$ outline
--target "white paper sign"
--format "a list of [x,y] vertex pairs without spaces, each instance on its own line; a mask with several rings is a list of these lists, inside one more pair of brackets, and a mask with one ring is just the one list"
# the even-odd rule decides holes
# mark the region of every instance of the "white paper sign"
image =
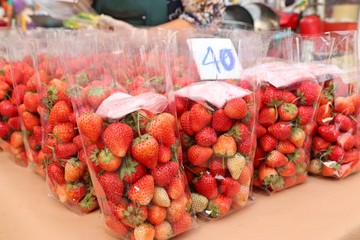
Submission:
[[230,39],[220,38],[194,38],[192,39],[188,39],[187,43],[191,51],[197,67],[201,80],[209,80],[232,79],[239,79],[241,73],[242,67],[237,56],[235,49]]

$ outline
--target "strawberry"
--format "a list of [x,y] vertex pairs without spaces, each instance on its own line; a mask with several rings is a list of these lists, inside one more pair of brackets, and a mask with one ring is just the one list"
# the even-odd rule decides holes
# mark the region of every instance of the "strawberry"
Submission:
[[212,128],[216,131],[221,132],[225,132],[229,130],[232,126],[233,124],[233,120],[226,115],[224,110],[222,109],[217,109],[213,114],[211,125]]
[[247,165],[245,165],[238,180],[238,183],[239,181],[240,185],[245,186],[250,186],[252,178],[252,171],[253,167],[252,166],[250,167]]
[[64,101],[58,101],[51,110],[49,116],[49,122],[52,124],[54,124],[68,122],[68,120],[69,116],[72,111],[71,106],[70,108],[69,104]]
[[172,227],[170,223],[166,221],[163,222],[155,226],[155,239],[160,240],[164,240],[169,239],[173,236],[173,232]]
[[82,198],[85,197],[87,191],[86,186],[82,183],[67,183],[66,186],[66,194],[68,199],[73,203],[79,203]]
[[163,145],[159,145],[159,149],[158,160],[159,163],[166,163],[170,161],[172,157],[171,154],[172,156],[171,148]]
[[90,105],[94,108],[96,109],[106,98],[110,96],[110,92],[106,87],[100,86],[92,86],[87,93],[87,100]]
[[237,180],[240,176],[243,169],[246,163],[246,160],[241,154],[237,153],[234,157],[228,158],[227,159],[227,167],[233,179]]
[[223,162],[221,158],[214,157],[209,163],[208,168],[212,176],[216,177],[220,177],[225,178],[226,170],[223,165]]
[[298,111],[298,117],[300,125],[304,126],[310,123],[313,117],[314,112],[314,108],[310,106],[299,106]]
[[151,171],[151,174],[155,181],[156,185],[163,187],[167,186],[172,180],[177,173],[179,169],[179,167],[177,163],[175,162],[167,162],[169,163],[159,164],[158,164],[156,168]]
[[198,193],[208,198],[209,199],[214,199],[218,196],[218,192],[216,180],[210,173],[206,172],[197,178],[193,180],[194,187]]
[[37,93],[33,93],[29,92],[24,95],[24,99],[23,99],[26,110],[33,113],[37,112],[37,109],[39,105],[38,95]]
[[331,124],[329,125],[323,126],[319,126],[318,128],[318,132],[323,139],[328,142],[335,142],[339,136],[340,134],[339,130],[338,129],[335,125]]
[[322,173],[321,171],[322,176],[328,177],[332,177],[336,175],[335,174],[336,169],[334,169],[339,167],[334,162],[331,164],[329,164],[329,166],[324,164],[322,168]]
[[104,131],[103,134],[103,140],[104,142],[113,154],[118,157],[124,157],[130,147],[133,140],[133,131],[131,127],[126,124],[119,122],[118,122],[110,124]]
[[156,139],[148,134],[146,134],[139,137],[135,138],[132,144],[131,149],[131,153],[134,158],[143,164],[150,169],[154,169],[156,167],[159,154],[159,144]]
[[187,135],[192,136],[196,133],[191,129],[190,112],[191,111],[187,111],[183,113],[180,118],[180,125],[182,129]]
[[178,198],[184,194],[185,190],[185,184],[183,180],[179,177],[174,177],[170,183],[166,188],[166,190],[170,198],[174,200],[178,199]]
[[212,119],[212,114],[204,107],[201,104],[197,103],[193,105],[190,111],[190,123],[191,129],[195,132],[202,130],[202,129],[210,124]]
[[110,150],[106,147],[100,151],[97,161],[98,161],[98,165],[104,170],[106,171],[113,172],[115,171],[120,167],[122,159],[118,157],[113,155]]
[[258,122],[261,125],[265,127],[267,127],[273,125],[277,120],[277,112],[275,108],[270,108],[264,107],[259,111]]
[[264,163],[260,165],[258,173],[258,177],[260,181],[263,185],[273,187],[271,186],[280,185],[281,187],[281,181],[277,172],[275,169],[267,166]]
[[276,139],[283,140],[287,140],[290,136],[291,131],[292,127],[290,123],[286,122],[278,122],[268,127],[267,131],[269,131],[267,132],[276,138]]
[[345,151],[349,151],[351,149],[355,146],[355,141],[356,141],[354,136],[350,133],[342,133],[344,134],[340,134],[340,135],[337,139],[337,144],[342,147]]
[[309,173],[316,175],[317,175],[321,174],[322,168],[322,164],[320,159],[313,159],[309,162],[309,166],[308,169]]
[[287,162],[285,165],[279,168],[277,168],[277,170],[280,176],[287,177],[294,176],[296,173],[296,167],[294,162]]
[[276,150],[272,150],[267,156],[266,159],[266,163],[269,167],[274,168],[282,167],[283,166],[289,162],[288,158],[283,154],[280,152]]
[[267,86],[262,89],[261,97],[263,105],[264,104],[270,107],[276,107],[280,106],[283,100],[283,90],[277,89],[274,87],[270,85],[271,86]]
[[232,178],[230,177],[228,177],[221,181],[220,188],[220,194],[221,194],[227,197],[234,197],[236,194],[240,189],[240,183]]
[[114,216],[110,215],[109,215],[105,217],[105,223],[110,230],[114,233],[120,236],[123,235],[129,231],[129,230],[128,226],[127,226],[120,221]]
[[174,130],[174,125],[175,121],[173,121],[174,117],[170,114],[166,113],[161,113],[155,117],[150,121],[146,127],[146,131],[157,140],[160,144],[164,144],[165,146],[169,146],[173,145],[176,141],[176,138]]
[[59,142],[64,143],[70,142],[75,136],[76,132],[75,127],[72,123],[68,122],[69,123],[60,123],[54,126],[52,133],[56,137]]
[[282,153],[283,154],[287,154],[294,153],[295,151],[295,146],[289,141],[279,141],[277,146],[276,149],[278,151]]
[[57,158],[59,159],[63,158],[64,159],[68,158],[77,154],[78,150],[78,148],[76,144],[72,142],[68,142],[70,143],[58,143],[55,148],[55,153]]
[[[20,131],[21,129],[21,124],[20,119],[17,115],[16,117],[13,117],[9,118],[7,122],[9,127],[13,130],[16,131]],[[35,132],[35,128],[39,126],[35,126],[34,129]]]
[[193,145],[192,148],[191,146],[187,152],[188,161],[194,165],[200,166],[205,163],[210,159],[213,154],[213,149],[209,147],[204,147],[197,145]]
[[206,127],[196,133],[195,138],[195,139],[200,146],[206,147],[210,147],[216,143],[217,137],[215,130],[210,127]]
[[336,146],[331,146],[329,150],[329,156],[328,154],[329,159],[337,162],[341,162],[341,161],[344,157],[345,153],[344,148],[343,150],[340,146],[334,145]]
[[64,175],[65,177],[65,181],[68,183],[74,182],[76,181],[84,174],[85,168],[86,167],[82,162],[75,158],[73,158],[66,161],[64,169],[65,173]]
[[199,213],[203,212],[207,208],[209,200],[208,202],[208,199],[206,197],[196,193],[191,193],[192,205],[192,209],[195,213]]
[[226,115],[227,116],[232,119],[239,120],[243,118],[247,115],[248,109],[247,104],[243,98],[234,98],[227,102],[224,108],[224,112]]
[[249,129],[245,124],[241,123],[237,123],[226,133],[229,135],[233,137],[237,142],[241,140],[249,138],[251,135],[251,133]]
[[359,153],[360,154],[359,150],[355,149],[345,152],[345,154],[341,162],[342,164],[351,163],[355,163],[359,161],[359,155],[360,157]]
[[266,151],[264,152],[269,152],[275,149],[277,145],[278,140],[273,136],[269,134],[264,134],[259,140],[259,144],[262,150]]
[[237,150],[236,142],[234,138],[231,136],[225,134],[220,136],[219,136],[216,142],[212,147],[215,155],[219,156],[230,157],[234,156]]
[[322,137],[316,136],[314,136],[313,139],[312,150],[316,152],[319,152],[324,151],[330,146],[330,142],[325,141]]
[[238,209],[244,207],[246,204],[248,200],[250,191],[249,190],[249,186],[241,185],[240,188],[239,192],[235,195],[233,205],[232,203],[232,207],[235,209]]
[[321,88],[318,83],[317,83],[310,80],[300,83],[300,85],[297,89],[296,95],[300,98],[300,102],[302,105],[311,106],[317,101],[319,97],[321,92]]
[[15,86],[12,92],[11,97],[11,103],[15,105],[19,105],[23,103],[24,96],[27,91],[27,87],[23,84],[18,84],[20,85]]
[[175,99],[176,110],[177,116],[181,116],[186,110],[187,109],[188,101],[187,99],[182,97],[176,96]]
[[187,197],[184,194],[183,196],[179,198],[176,200],[172,201],[170,205],[167,209],[167,219],[172,223],[179,221],[183,216],[186,211],[186,208],[188,201]]
[[134,183],[138,181],[141,178],[146,175],[146,167],[142,164],[141,163],[131,159],[130,157],[126,157],[121,167],[120,174],[121,179],[128,183]]
[[15,104],[14,106],[9,100],[5,100],[0,102],[0,115],[10,118],[10,117],[14,117],[18,115],[18,110]]
[[233,199],[229,197],[227,197],[221,194],[215,199],[209,202],[208,211],[210,212],[210,216],[213,218],[216,218],[221,217],[227,214],[228,213],[233,202]]
[[160,224],[161,223],[165,220],[167,213],[165,208],[155,205],[150,205],[148,211],[148,220],[151,224],[156,225]]
[[335,112],[344,114],[345,115],[350,115],[354,113],[355,111],[355,106],[353,102],[354,101],[351,101],[350,97],[344,97],[340,96],[335,99],[334,110]]
[[0,138],[4,139],[7,138],[10,133],[10,129],[7,123],[5,122],[0,122]]
[[332,120],[332,110],[330,102],[327,103],[319,106],[315,116],[315,120],[318,125],[328,125]]
[[122,212],[124,216],[122,219],[120,219],[124,224],[132,228],[136,228],[134,227],[136,226],[143,223],[147,218],[148,214],[148,210],[146,206],[139,206],[131,202]]
[[284,91],[282,97],[284,103],[292,103],[296,105],[299,105],[298,99],[296,95],[289,91]]
[[263,126],[259,124],[257,124],[255,128],[257,138],[259,138],[266,134],[267,133],[267,129]]
[[280,120],[285,121],[290,121],[294,119],[298,116],[298,109],[296,105],[292,103],[284,103],[279,107],[278,112]]
[[59,163],[55,162],[50,164],[47,167],[47,174],[51,182],[61,185],[66,183],[64,176],[64,168]]
[[294,128],[291,130],[291,134],[289,140],[292,144],[293,143],[296,148],[301,148],[303,146],[305,139],[306,136],[304,130],[303,130],[300,128]]
[[33,128],[36,126],[40,126],[40,121],[38,117],[37,117],[33,114],[29,112],[26,111],[22,113],[22,120],[27,131],[33,131]]
[[155,187],[153,197],[151,201],[158,206],[166,208],[169,207],[171,202],[169,197],[165,189],[161,187]]
[[256,169],[265,158],[265,152],[261,149],[263,148],[257,147],[255,151],[254,159],[253,164]]
[[101,133],[103,126],[103,122],[102,118],[98,115],[94,113],[88,112],[89,113],[84,113],[80,115],[77,121],[77,125],[81,134],[85,136],[92,141],[97,141],[101,134]]
[[256,138],[254,137],[249,137],[247,138],[242,140],[238,142],[237,147],[237,151],[242,154],[247,155],[249,155],[252,149],[256,147]]
[[13,132],[10,137],[9,143],[11,147],[16,149],[19,148],[23,147],[24,145],[24,137],[22,133],[17,131],[15,132]]
[[128,194],[129,199],[138,204],[143,205],[148,205],[152,199],[153,198],[155,189],[154,184],[154,178],[150,175],[145,175],[140,179],[132,185],[131,185],[129,189]]
[[97,199],[93,194],[94,190],[92,188],[79,203],[79,205],[81,212],[86,213],[88,213],[98,208],[99,206]]
[[98,176],[98,179],[101,186],[108,200],[114,203],[114,204],[118,204],[121,203],[123,191],[124,191],[124,186],[123,182],[120,178],[119,174],[118,174],[114,172],[106,172]]
[[347,116],[343,114],[339,113],[335,115],[334,119],[334,123],[337,128],[341,131],[343,131],[347,132],[353,129],[353,124],[351,120],[348,116]]

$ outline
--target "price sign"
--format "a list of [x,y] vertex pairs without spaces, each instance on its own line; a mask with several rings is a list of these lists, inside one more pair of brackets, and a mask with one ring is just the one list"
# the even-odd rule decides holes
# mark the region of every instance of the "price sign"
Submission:
[[196,38],[192,39],[188,39],[187,42],[191,52],[197,66],[198,71],[200,75],[201,80],[206,80],[235,79],[239,79],[241,72],[242,68],[233,45],[230,39],[216,38]]

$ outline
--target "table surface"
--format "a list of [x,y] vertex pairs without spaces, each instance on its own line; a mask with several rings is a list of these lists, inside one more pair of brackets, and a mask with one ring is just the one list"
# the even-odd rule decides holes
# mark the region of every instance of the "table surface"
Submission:
[[[261,193],[255,194],[256,200],[253,204],[224,218],[210,222],[199,221],[199,227],[176,237],[175,240],[196,240],[200,239],[215,240],[221,239],[232,240],[238,239],[267,240],[356,240],[360,240],[360,174],[355,174],[341,181],[311,177],[306,183],[269,196]],[[43,179],[35,174],[29,169],[22,168],[11,161],[6,154],[0,153],[0,240],[7,240],[76,240],[80,239],[93,240],[111,240],[115,239],[104,231],[101,224],[99,211],[83,216],[79,216],[72,212],[55,200],[48,197],[46,187]]]

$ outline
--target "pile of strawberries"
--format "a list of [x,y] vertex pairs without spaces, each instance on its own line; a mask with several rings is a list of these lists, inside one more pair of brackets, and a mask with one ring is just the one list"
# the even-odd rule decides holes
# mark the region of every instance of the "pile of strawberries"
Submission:
[[[244,207],[246,205],[250,192],[250,186],[252,175],[252,159],[256,144],[254,129],[256,112],[254,102],[254,94],[250,94],[244,97],[233,98],[225,103],[224,107],[218,108],[211,106],[211,110],[207,107],[209,103],[193,101],[187,98],[177,97],[176,101],[179,120],[179,124],[181,128],[181,138],[185,158],[184,163],[187,177],[192,193],[192,208],[198,215],[209,219],[222,217],[237,209]],[[236,87],[240,86],[252,90],[252,85],[248,82],[244,81],[239,83]],[[236,85],[236,81],[228,81]]]
[[259,91],[260,99],[258,121],[256,129],[256,133],[258,141],[254,161],[254,185],[270,191],[278,191],[295,185],[304,182],[307,178],[307,167],[310,156],[311,135],[314,133],[315,125],[313,120],[317,104],[321,91],[321,86],[313,80],[305,80],[284,88],[276,88],[270,84],[263,83]]
[[309,166],[309,172],[315,175],[320,175],[328,177],[342,178],[354,172],[359,170],[360,146],[358,141],[360,134],[359,130],[360,102],[360,96],[357,90],[357,83],[344,83],[341,77],[336,77],[325,82],[324,87],[319,102],[318,110],[315,118],[317,126],[317,130],[313,139],[312,150],[312,159]]

